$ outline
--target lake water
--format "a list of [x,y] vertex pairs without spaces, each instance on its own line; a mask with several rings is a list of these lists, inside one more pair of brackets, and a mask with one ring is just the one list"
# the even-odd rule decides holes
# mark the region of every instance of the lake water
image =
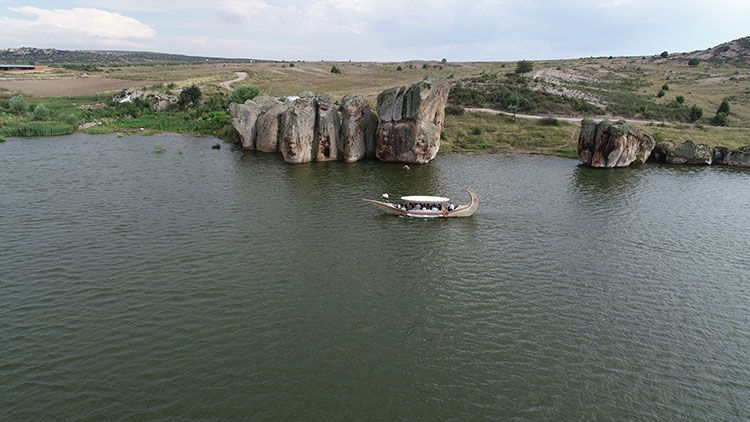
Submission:
[[[750,171],[715,167],[645,166],[614,170],[578,168],[576,160],[522,155],[442,155],[429,164],[405,170],[399,165],[373,162],[285,165],[279,156],[242,151],[223,143],[221,151],[209,148],[218,140],[175,135],[127,136],[77,134],[58,138],[8,139],[0,151],[0,420],[177,420],[740,420],[750,417]],[[382,195],[437,194],[467,203],[462,187],[476,188],[483,203],[474,218],[423,220],[385,216],[359,200]],[[154,143],[163,143],[167,152],[155,154]]]

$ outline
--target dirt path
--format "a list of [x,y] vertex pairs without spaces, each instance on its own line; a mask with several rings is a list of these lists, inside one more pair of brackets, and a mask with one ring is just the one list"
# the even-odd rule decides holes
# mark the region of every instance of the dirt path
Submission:
[[223,82],[220,83],[220,86],[230,91],[234,89],[231,86],[233,83],[242,81],[248,77],[248,74],[245,72],[235,72],[236,77],[235,79]]
[[[579,123],[586,117],[568,116],[546,115],[535,115],[521,114],[517,113],[515,117],[529,119],[540,119],[552,117],[558,120],[568,121],[570,122]],[[627,122],[647,124],[650,123],[661,123],[661,121],[649,120],[632,119],[616,116],[605,115],[601,116],[589,117],[595,120],[601,120],[606,119],[614,121],[622,120]],[[498,110],[483,108],[470,108],[468,107],[464,110],[471,112],[478,112],[494,114],[501,114],[511,116],[513,116],[513,113]]]

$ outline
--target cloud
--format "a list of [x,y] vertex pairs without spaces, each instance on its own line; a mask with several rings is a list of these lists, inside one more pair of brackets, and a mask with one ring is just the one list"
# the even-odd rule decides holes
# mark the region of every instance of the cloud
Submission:
[[114,46],[132,47],[143,46],[143,41],[154,39],[158,32],[149,26],[133,18],[120,14],[91,8],[55,9],[45,9],[28,6],[23,7],[8,7],[9,10],[25,15],[33,15],[34,19],[0,17],[0,25],[3,29],[0,41],[7,43],[16,43],[20,42],[25,45],[34,45],[50,43],[56,46],[84,46],[88,48],[101,46],[110,48]]

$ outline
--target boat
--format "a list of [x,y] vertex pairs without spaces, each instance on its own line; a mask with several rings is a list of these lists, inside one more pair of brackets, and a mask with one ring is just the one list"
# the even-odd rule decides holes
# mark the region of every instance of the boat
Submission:
[[383,194],[383,200],[377,200],[363,199],[363,201],[372,205],[387,214],[394,215],[399,215],[408,217],[431,218],[470,217],[479,209],[479,197],[476,191],[467,188],[462,190],[470,194],[470,201],[468,204],[455,206],[450,202],[449,198],[437,196],[402,196],[399,202],[390,202],[388,194]]

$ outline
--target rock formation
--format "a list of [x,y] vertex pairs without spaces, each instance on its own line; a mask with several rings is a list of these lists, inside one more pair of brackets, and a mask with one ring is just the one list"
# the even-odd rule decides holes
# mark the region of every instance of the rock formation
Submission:
[[597,124],[593,120],[584,119],[581,124],[581,131],[578,142],[578,153],[579,161],[587,166],[605,168],[626,167],[633,163],[646,163],[655,145],[655,141],[652,137],[622,121],[614,123],[604,120]]
[[740,167],[750,167],[750,146],[743,146],[737,149],[732,149],[725,147],[715,147],[713,151],[712,164]]
[[269,110],[273,106],[279,104],[279,101],[266,95],[262,95],[252,100],[248,100],[243,104],[231,103],[229,107],[230,121],[240,135],[243,148],[248,150],[252,150],[256,149],[257,128],[256,124],[258,117]]
[[450,87],[447,82],[427,79],[409,87],[392,88],[381,93],[377,98],[377,109],[379,120],[377,135],[376,156],[383,161],[396,161],[410,163],[426,163],[433,159],[437,153],[440,143],[440,136],[444,119],[444,112]]
[[315,140],[313,151],[315,161],[336,161],[339,157],[342,148],[341,137],[341,120],[332,95],[330,94],[323,94],[317,98],[317,114]]
[[280,122],[280,143],[279,148],[284,158],[287,163],[302,163],[312,161],[313,141],[315,137],[317,103],[313,92],[305,91],[293,102],[292,106],[281,115]]
[[375,153],[375,140],[378,124],[378,120],[366,99],[361,95],[347,95],[342,98],[342,119],[341,132],[343,160],[347,162],[355,162],[366,157],[374,157]]
[[691,140],[687,140],[678,146],[671,142],[661,142],[656,145],[657,153],[655,158],[659,159],[659,162],[665,162],[671,164],[682,164],[705,165],[710,165],[712,161],[713,152],[708,145],[700,143],[696,143]]
[[176,105],[178,101],[177,97],[157,92],[155,93],[147,93],[139,90],[127,89],[113,95],[112,100],[119,103],[132,102],[138,99],[148,102],[151,109],[159,111],[165,111]]
[[279,127],[280,117],[293,103],[288,101],[287,102],[276,104],[258,117],[256,123],[256,150],[263,152],[279,152]]
[[425,163],[433,159],[438,150],[449,86],[445,81],[426,80],[409,87],[403,87],[385,91],[378,96],[378,108],[381,112],[380,120],[373,112],[366,98],[360,95],[348,95],[342,98],[341,111],[329,93],[317,97],[308,90],[292,101],[281,102],[266,95],[240,104],[230,104],[229,111],[232,124],[239,133],[244,149],[256,149],[262,152],[281,152],[286,162],[297,163],[340,160],[351,162],[375,156],[384,161],[399,161],[411,163]]

